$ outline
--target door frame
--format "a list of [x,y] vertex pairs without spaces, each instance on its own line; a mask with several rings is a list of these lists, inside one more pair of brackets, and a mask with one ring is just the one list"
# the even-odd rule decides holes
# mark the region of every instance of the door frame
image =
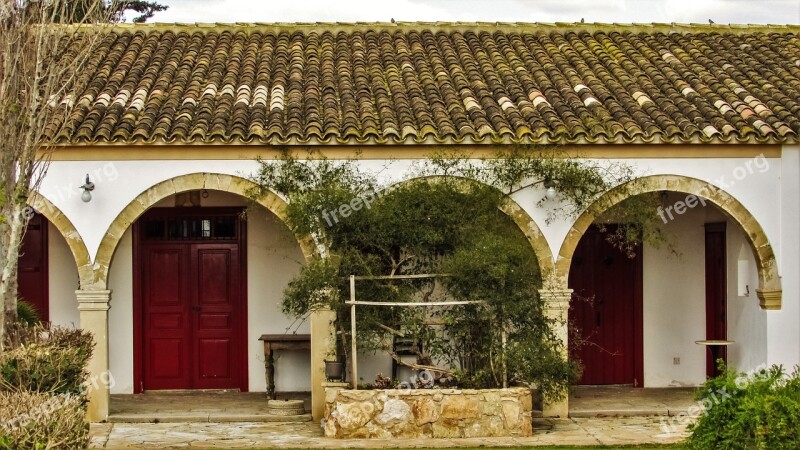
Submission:
[[[634,284],[633,311],[633,346],[634,350],[633,359],[634,371],[633,388],[644,388],[644,349],[643,340],[644,336],[643,329],[643,296],[644,246],[640,246],[637,250],[638,253],[636,257],[640,259],[640,263],[635,265],[635,270],[633,280]],[[589,233],[601,233],[596,224],[592,224],[581,237],[581,239]],[[617,224],[603,224],[607,228],[611,228],[617,226]],[[569,326],[569,321],[570,317],[568,311],[567,318],[567,326]],[[576,252],[580,245],[580,241],[576,247]],[[568,355],[571,353],[568,348]]]
[[[239,350],[240,369],[240,392],[249,392],[248,359],[248,321],[247,308],[248,304],[247,279],[247,235],[246,218],[241,217],[246,211],[246,207],[167,207],[149,209],[136,220],[132,226],[133,294],[133,377],[135,394],[144,392],[143,386],[144,370],[144,301],[141,287],[142,277],[142,258],[141,220],[156,211],[159,215],[175,217],[190,217],[202,215],[235,214],[240,215],[237,219],[237,227],[238,238],[235,242],[239,245],[240,291],[240,312],[237,322],[233,325],[239,330],[238,337],[241,343]],[[215,240],[182,240],[180,241],[162,241],[166,244],[178,242],[189,243],[213,243]]]

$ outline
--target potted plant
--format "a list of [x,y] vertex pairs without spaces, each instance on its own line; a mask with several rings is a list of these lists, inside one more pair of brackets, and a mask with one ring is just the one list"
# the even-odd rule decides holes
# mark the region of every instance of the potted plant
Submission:
[[328,381],[344,382],[346,373],[345,366],[345,362],[336,360],[330,361],[325,360],[325,376]]

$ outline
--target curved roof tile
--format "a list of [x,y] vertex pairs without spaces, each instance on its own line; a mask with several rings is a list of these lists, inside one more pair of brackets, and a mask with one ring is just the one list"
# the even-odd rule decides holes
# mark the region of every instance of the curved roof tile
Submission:
[[60,100],[65,103],[79,99],[60,129],[55,123],[47,130],[60,130],[54,140],[67,144],[176,142],[284,144],[293,143],[565,143],[698,142],[763,143],[796,142],[800,133],[800,26],[681,25],[677,24],[597,24],[375,23],[369,24],[120,24],[110,30],[82,75],[89,80],[83,92]]

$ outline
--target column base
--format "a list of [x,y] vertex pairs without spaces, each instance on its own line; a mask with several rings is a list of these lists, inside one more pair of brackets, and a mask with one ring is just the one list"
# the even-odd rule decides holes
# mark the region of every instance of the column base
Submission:
[[542,410],[543,417],[550,418],[567,418],[569,415],[569,402],[567,397],[557,402],[553,403],[544,403],[543,406],[543,412]]

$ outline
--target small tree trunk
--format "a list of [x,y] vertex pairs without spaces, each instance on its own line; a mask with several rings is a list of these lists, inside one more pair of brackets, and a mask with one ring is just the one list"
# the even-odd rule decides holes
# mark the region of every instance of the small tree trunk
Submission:
[[0,316],[0,345],[11,321],[17,320],[17,267],[20,247],[28,218],[26,200],[32,191],[36,191],[47,170],[51,146],[69,123],[67,119],[75,105],[72,97],[80,94],[90,82],[96,68],[92,56],[103,41],[107,29],[103,24],[113,21],[119,8],[110,6],[103,0],[64,0],[30,1],[0,0],[0,112],[0,301],[2,305]]
[[3,302],[4,316],[4,322],[3,327],[16,321],[17,317],[17,275],[19,252],[26,225],[26,218],[25,214],[27,206],[19,201],[15,202],[9,213],[8,221],[10,226],[8,240],[6,246],[3,250],[2,261],[2,265],[0,277],[0,298]]

